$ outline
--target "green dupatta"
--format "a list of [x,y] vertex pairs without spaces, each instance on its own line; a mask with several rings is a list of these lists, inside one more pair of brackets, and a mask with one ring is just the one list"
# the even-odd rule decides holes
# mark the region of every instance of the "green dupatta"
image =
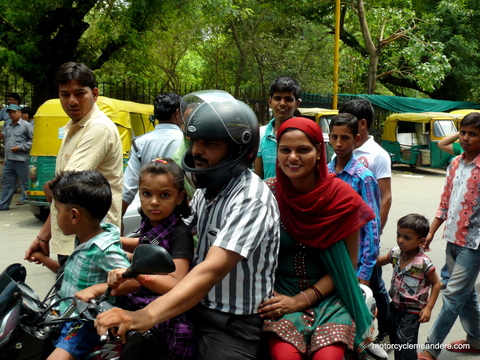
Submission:
[[358,354],[364,350],[371,340],[370,336],[373,316],[366,304],[351,262],[349,254],[344,241],[338,241],[329,247],[319,252],[321,258],[327,268],[329,273],[332,278],[336,288],[352,317],[356,325],[355,344],[355,348]]

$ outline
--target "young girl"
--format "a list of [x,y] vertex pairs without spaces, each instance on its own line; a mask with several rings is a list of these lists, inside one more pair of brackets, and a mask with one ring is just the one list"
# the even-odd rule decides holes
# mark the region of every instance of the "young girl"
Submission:
[[[118,295],[127,294],[120,299],[120,307],[129,310],[137,310],[144,307],[161,295],[172,289],[188,273],[194,250],[193,239],[190,228],[185,225],[180,217],[188,217],[190,212],[184,187],[184,174],[182,168],[168,158],[159,158],[143,166],[140,171],[139,182],[142,222],[140,229],[140,238],[120,238],[125,251],[132,252],[140,244],[154,244],[163,247],[168,250],[172,257],[176,266],[175,272],[165,275],[141,275],[134,279],[125,280],[122,276],[126,269],[117,269],[110,272],[108,280],[115,279],[115,285],[111,295]],[[185,313],[177,317],[155,326],[154,331],[156,343],[134,345],[127,343],[122,353],[122,359],[147,359],[152,358],[159,359],[166,355],[170,359],[191,359],[193,355],[193,330],[191,322],[187,318]],[[87,299],[93,297],[86,294]]]

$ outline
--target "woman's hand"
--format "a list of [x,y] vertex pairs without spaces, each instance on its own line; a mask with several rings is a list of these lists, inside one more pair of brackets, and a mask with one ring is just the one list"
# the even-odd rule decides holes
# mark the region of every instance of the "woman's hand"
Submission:
[[277,318],[289,313],[297,312],[297,302],[295,298],[279,294],[274,291],[274,296],[267,300],[261,303],[258,310],[261,318]]

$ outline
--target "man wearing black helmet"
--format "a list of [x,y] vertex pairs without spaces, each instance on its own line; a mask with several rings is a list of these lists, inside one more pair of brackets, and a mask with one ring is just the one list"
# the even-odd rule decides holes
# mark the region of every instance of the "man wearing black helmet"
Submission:
[[263,300],[272,296],[274,276],[279,243],[279,215],[277,205],[272,193],[259,177],[249,170],[257,154],[259,133],[257,120],[252,110],[246,105],[222,91],[203,91],[186,95],[182,100],[181,109],[185,122],[185,134],[192,139],[192,145],[184,157],[182,165],[187,175],[198,189],[191,203],[193,216],[186,221],[197,228],[199,240],[191,272],[170,291],[143,309],[135,312],[114,309],[98,316],[95,323],[99,334],[104,334],[109,328],[118,328],[118,333],[123,339],[126,332],[133,329],[144,331],[155,325],[193,308],[192,312],[198,341],[196,359],[259,359],[260,339],[262,322],[256,309]]

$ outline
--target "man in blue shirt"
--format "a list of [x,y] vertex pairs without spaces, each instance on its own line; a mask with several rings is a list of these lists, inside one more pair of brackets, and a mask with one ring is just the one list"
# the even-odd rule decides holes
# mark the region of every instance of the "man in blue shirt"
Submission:
[[[1,109],[0,112],[0,121],[4,121],[3,128],[5,130],[7,124],[11,123],[11,120],[7,111],[7,107],[12,104],[14,104],[20,106],[20,97],[18,93],[8,93],[6,97],[7,106]],[[2,133],[0,133],[0,138],[3,139],[6,137],[4,135],[2,131]]]
[[358,120],[351,114],[344,113],[333,117],[330,124],[330,142],[337,156],[328,164],[329,172],[336,173],[338,177],[350,185],[356,191],[375,213],[376,217],[364,226],[360,231],[360,238],[358,258],[358,263],[356,273],[360,283],[369,286],[372,273],[379,251],[380,229],[379,207],[380,205],[380,194],[378,184],[373,173],[357,160],[353,154],[355,143],[359,141],[358,126]]
[[175,93],[171,92],[157,95],[154,101],[154,117],[159,121],[154,130],[138,137],[133,140],[127,167],[124,174],[122,202],[122,216],[134,199],[138,190],[139,176],[139,171],[141,166],[159,157],[171,158],[177,149],[183,143],[183,133],[181,129],[181,119],[179,110],[181,97]]
[[10,104],[6,109],[11,121],[4,127],[3,132],[5,156],[5,161],[3,171],[1,184],[2,188],[0,202],[0,211],[8,211],[19,178],[22,189],[22,196],[16,205],[22,205],[26,198],[26,191],[28,188],[28,176],[29,156],[32,143],[33,133],[33,128],[31,124],[21,119],[21,113],[19,105]]

